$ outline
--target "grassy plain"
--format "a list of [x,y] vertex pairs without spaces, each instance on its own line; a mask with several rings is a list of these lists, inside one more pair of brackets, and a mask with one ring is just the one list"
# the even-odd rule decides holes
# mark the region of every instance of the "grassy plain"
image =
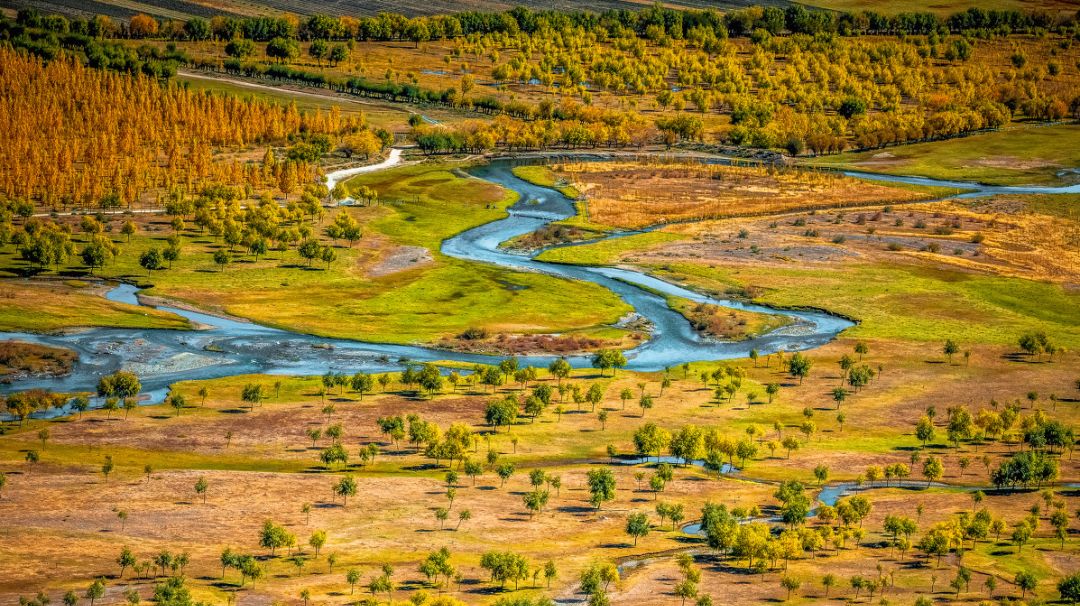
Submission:
[[533,184],[557,190],[569,199],[577,199],[580,195],[579,190],[566,179],[561,177],[550,167],[546,165],[533,165],[531,166],[518,166],[513,168],[513,174],[518,177]]
[[930,3],[920,0],[903,0],[884,3],[871,0],[809,0],[801,4],[832,10],[855,12],[869,10],[891,15],[907,12],[922,12],[927,11],[943,15],[949,15],[975,7],[987,10],[1019,10],[1023,11],[1037,9],[1052,11],[1068,11],[1075,7],[1066,0],[1042,0],[1035,2],[1028,0],[981,0],[977,2],[970,0],[940,0]]
[[[810,354],[815,367],[802,385],[790,379],[774,359],[736,362],[748,375],[735,399],[718,403],[697,377],[718,367],[700,362],[672,372],[673,386],[661,390],[659,374],[622,373],[601,379],[592,371],[575,371],[568,381],[585,386],[599,381],[607,394],[596,410],[609,414],[603,425],[588,404],[565,403],[561,416],[550,408],[534,421],[525,416],[510,429],[493,432],[481,422],[489,388],[466,386],[429,399],[416,399],[394,380],[388,392],[360,396],[347,388],[319,397],[320,378],[245,376],[174,385],[189,403],[180,413],[165,405],[143,407],[126,417],[99,411],[51,422],[34,421],[21,428],[10,424],[0,442],[0,466],[9,478],[1,503],[7,517],[0,565],[11,571],[0,585],[0,595],[13,597],[30,585],[54,596],[104,574],[113,597],[130,587],[148,595],[153,579],[117,578],[112,556],[127,544],[144,560],[165,549],[190,553],[189,583],[197,599],[252,601],[293,601],[304,588],[322,603],[339,604],[357,600],[345,580],[345,570],[357,567],[365,584],[385,562],[395,566],[395,604],[430,586],[416,568],[426,554],[446,545],[464,581],[447,592],[470,603],[490,603],[499,596],[548,594],[561,599],[576,598],[577,573],[594,560],[642,560],[610,589],[614,604],[669,604],[673,597],[672,552],[694,550],[704,571],[701,592],[737,605],[782,598],[781,569],[747,577],[738,562],[717,559],[695,537],[672,531],[652,513],[656,502],[681,503],[692,521],[706,500],[773,511],[774,480],[796,478],[810,482],[814,465],[828,465],[833,481],[853,481],[867,466],[906,462],[919,446],[911,427],[926,406],[960,402],[976,408],[1020,398],[1031,385],[1044,394],[1036,405],[1050,416],[1074,424],[1077,413],[1071,399],[1075,353],[1052,363],[1012,357],[1016,347],[973,345],[970,360],[948,365],[936,347],[908,341],[869,339],[865,362],[885,369],[872,384],[843,403],[847,424],[840,426],[829,394],[839,380],[837,361],[856,341],[842,339]],[[913,504],[923,504],[919,530],[971,509],[969,493],[954,489],[908,490],[893,488],[867,491],[874,504],[861,545],[796,557],[787,571],[803,580],[800,602],[819,596],[822,565],[841,577],[874,575],[877,563],[895,576],[890,599],[908,602],[927,591],[936,575],[938,598],[951,596],[942,583],[956,559],[950,555],[940,568],[913,549],[904,559],[887,546],[881,526],[886,513],[913,516]],[[737,476],[721,479],[696,467],[679,467],[663,492],[655,495],[635,474],[650,475],[654,464],[613,465],[605,452],[608,443],[622,456],[634,453],[632,433],[650,420],[673,431],[687,422],[737,437],[756,426],[758,451]],[[441,529],[434,508],[446,506],[445,462],[441,467],[406,443],[392,444],[378,430],[376,418],[412,411],[444,427],[462,421],[481,436],[469,457],[482,460],[490,449],[518,469],[504,486],[489,467],[476,481],[460,477],[449,521]],[[1022,566],[1040,576],[1040,597],[1054,596],[1052,582],[1078,564],[1071,535],[1061,551],[1046,522],[1019,554],[1005,541],[984,543],[963,557],[978,579],[995,574],[1001,595],[1016,595],[1011,576]],[[526,581],[519,592],[500,592],[478,565],[481,553],[510,547],[537,565],[553,559],[560,571],[549,592]],[[329,491],[345,470],[324,468],[317,455],[330,438],[311,440],[306,431],[341,423],[349,454],[368,444],[379,444],[380,455],[364,466],[354,458],[347,471],[359,481],[359,494],[345,505]],[[947,484],[986,484],[982,462],[963,471],[958,460],[989,455],[993,466],[1017,447],[1001,441],[950,447],[940,435],[921,452],[944,458]],[[283,524],[296,535],[307,561],[301,572],[284,553],[271,558],[258,544],[258,529],[266,518]],[[225,547],[259,555],[269,576],[241,589],[234,570],[222,582],[216,556]],[[563,478],[546,511],[531,517],[521,505],[530,470],[539,468]],[[990,493],[983,504],[1013,525],[1041,498],[1036,492]],[[587,504],[584,473],[600,466],[614,470],[617,498],[596,511]],[[795,435],[809,407],[818,430],[792,454],[765,447],[780,432]],[[627,514],[646,511],[654,527],[636,546],[622,531]],[[618,398],[624,387],[638,393],[641,382],[658,404],[646,412]],[[270,397],[250,410],[239,395],[247,383],[262,384]],[[330,537],[319,558],[305,545],[308,535],[319,528]],[[1062,457],[1062,482],[1080,478],[1076,461]],[[784,386],[773,403],[767,403],[761,386],[774,381]],[[1062,488],[1055,495],[1071,510],[1080,504],[1074,491]],[[117,466],[106,482],[99,469],[106,454]],[[192,488],[200,477],[209,483],[205,502]],[[28,449],[40,452],[40,462],[32,465],[22,460]],[[458,527],[456,513],[465,508],[473,517]],[[840,586],[833,593],[850,602],[852,590]],[[38,430],[50,428],[47,445],[39,441]],[[196,392],[202,387],[210,393],[204,406]],[[63,538],[64,549],[41,548]],[[498,396],[517,393],[515,387],[501,387]],[[980,599],[975,588],[960,601]],[[332,573],[325,556],[338,557]],[[313,504],[310,517],[301,511],[304,503]],[[543,371],[539,381],[555,384]],[[1045,398],[1057,392],[1056,406]]]
[[[1074,197],[1002,196],[986,199],[801,212],[711,220],[546,252],[557,261],[634,265],[705,292],[743,296],[782,306],[814,304],[861,320],[838,340],[810,352],[811,375],[800,383],[783,371],[777,356],[730,362],[747,374],[736,396],[719,402],[707,377],[721,364],[696,362],[671,371],[666,389],[659,373],[574,371],[568,381],[584,388],[597,382],[606,394],[597,407],[557,400],[536,419],[524,415],[509,429],[494,431],[483,422],[485,405],[495,397],[521,394],[514,385],[495,390],[469,382],[431,398],[417,398],[393,377],[388,391],[361,396],[347,388],[320,395],[321,377],[242,376],[173,385],[188,403],[179,413],[165,404],[140,408],[128,417],[99,411],[49,422],[8,423],[0,440],[0,467],[9,477],[0,504],[8,518],[0,567],[13,571],[0,584],[0,595],[13,599],[29,587],[42,588],[57,601],[66,589],[82,590],[92,577],[108,576],[107,602],[131,587],[147,597],[156,579],[117,578],[112,556],[127,544],[144,560],[163,549],[191,554],[188,582],[196,599],[250,603],[294,602],[305,589],[318,604],[352,603],[385,562],[395,565],[395,605],[421,591],[438,592],[417,569],[425,555],[445,545],[463,579],[445,592],[468,603],[487,604],[503,596],[549,595],[560,600],[581,599],[576,576],[594,560],[622,562],[622,578],[609,589],[612,604],[670,605],[680,576],[672,556],[689,549],[703,570],[699,593],[740,606],[785,599],[782,576],[801,581],[791,603],[821,603],[825,571],[841,578],[830,599],[857,604],[849,578],[889,576],[889,602],[910,603],[923,594],[944,603],[975,604],[988,597],[983,581],[995,578],[995,597],[1020,597],[1013,577],[1020,570],[1036,574],[1038,600],[1054,600],[1056,581],[1080,565],[1072,529],[1062,550],[1048,522],[1049,511],[1038,491],[988,492],[982,504],[1013,527],[1038,503],[1041,523],[1032,541],[1019,550],[1004,537],[978,542],[961,560],[975,578],[957,595],[948,585],[960,560],[952,553],[937,564],[914,547],[902,558],[882,528],[886,514],[917,517],[916,539],[933,525],[972,510],[970,486],[988,487],[988,471],[1019,449],[1015,431],[1002,441],[947,444],[944,414],[939,412],[935,438],[921,446],[912,429],[925,409],[965,405],[974,411],[1021,401],[1021,415],[1045,414],[1070,426],[1078,422],[1075,351],[1080,345]],[[831,482],[858,480],[868,467],[910,462],[913,454],[939,456],[945,464],[944,486],[914,489],[875,487],[864,492],[874,505],[860,541],[798,557],[761,575],[748,575],[740,562],[717,556],[696,537],[672,530],[653,513],[657,502],[682,504],[690,522],[707,500],[775,513],[775,484],[798,478],[816,495],[813,467],[827,465]],[[510,198],[443,165],[415,165],[365,177],[362,183],[379,191],[380,206],[351,209],[366,227],[362,245],[340,251],[350,271],[269,267],[316,303],[330,296],[319,284],[348,284],[398,248],[430,250],[431,259],[381,278],[454,281],[490,279],[436,253],[441,238],[501,213]],[[647,487],[656,464],[619,465],[607,456],[610,444],[621,459],[635,455],[634,432],[649,421],[673,431],[690,423],[735,439],[752,433],[757,450],[735,475],[722,478],[696,466],[676,467],[674,479],[658,495]],[[479,436],[468,456],[485,461],[489,450],[517,468],[504,486],[489,465],[478,479],[458,478],[453,505],[446,500],[445,463],[439,465],[406,442],[394,444],[377,428],[378,418],[412,412],[445,428],[462,422]],[[550,589],[527,580],[518,591],[500,591],[478,564],[483,552],[510,548],[537,566],[551,559],[559,569]],[[271,556],[258,545],[258,530],[266,518],[283,524],[296,536],[306,560],[301,570],[285,555]],[[242,588],[234,570],[222,580],[217,558],[224,547],[258,555],[269,576]],[[842,379],[837,361],[847,353],[879,372],[870,384],[837,406],[831,395]],[[546,511],[530,516],[521,503],[533,468],[562,477]],[[585,473],[600,466],[613,469],[617,498],[596,511],[586,502]],[[1027,330],[1043,330],[1071,352],[1050,359],[1018,355],[1017,336]],[[328,469],[318,461],[328,426],[341,423],[350,466]],[[647,513],[652,530],[635,545],[623,532],[628,514]],[[329,489],[346,472],[358,479],[358,495],[345,505]],[[159,275],[221,277],[202,258]],[[261,384],[269,398],[251,409],[240,399],[243,386]],[[1078,491],[1058,485],[1052,498],[1071,512],[1080,506]],[[1060,482],[1080,481],[1080,461],[1062,455]],[[956,339],[968,354],[948,361],[940,349],[944,338]],[[148,245],[167,228],[152,223],[128,247]],[[330,537],[319,558],[304,543],[319,528]],[[370,443],[380,447],[375,460],[362,464],[353,454]],[[234,263],[225,275],[244,284],[246,263]],[[581,299],[551,300],[552,309],[578,310]],[[362,575],[355,595],[344,578],[352,567]],[[106,482],[99,470],[106,454],[117,467]],[[209,482],[205,504],[193,488],[199,477]],[[799,436],[794,452],[775,445],[786,436]],[[649,411],[636,406],[640,392],[656,399]],[[764,392],[770,382],[782,387],[771,403]],[[436,521],[437,508],[449,507],[449,522]],[[457,526],[457,513],[467,508],[473,517]],[[24,461],[30,449],[41,455],[36,465]],[[810,435],[799,432],[808,417],[815,425]],[[870,350],[862,357],[852,351],[859,341]],[[382,299],[380,304],[404,306],[404,299]],[[190,246],[214,246],[191,235]],[[541,370],[540,383],[556,383]],[[313,443],[308,430],[324,431]]]
[[705,292],[726,296],[742,296],[784,308],[814,305],[861,321],[847,333],[854,337],[932,341],[953,338],[963,342],[1010,343],[1026,330],[1047,330],[1069,347],[1080,345],[1080,295],[1076,291],[1080,227],[1072,218],[1072,196],[1001,196],[994,198],[841,211],[795,213],[777,217],[722,220],[683,225],[597,243],[547,250],[540,258],[556,262],[639,266],[659,276]]
[[102,286],[76,280],[65,282],[38,282],[5,280],[0,285],[0,330],[9,331],[50,332],[92,326],[101,326],[127,328],[151,328],[184,329],[189,327],[186,320],[174,314],[110,301],[101,296]]
[[1059,174],[1080,165],[1080,124],[1026,125],[939,142],[912,144],[861,152],[852,152],[806,160],[807,164],[890,174],[927,176],[933,178],[976,181],[996,185],[1015,185],[1032,184],[1057,185],[1073,182],[1074,173],[1066,173],[1064,180]]
[[[439,253],[442,240],[467,229],[505,216],[505,208],[516,200],[513,192],[465,175],[455,167],[436,163],[413,165],[356,178],[350,183],[367,185],[379,193],[379,205],[336,211],[352,213],[364,226],[364,236],[358,245],[337,244],[337,259],[328,267],[317,260],[309,265],[295,250],[273,251],[257,260],[238,248],[233,251],[234,261],[222,271],[214,264],[211,253],[224,245],[195,229],[185,231],[182,257],[169,268],[149,275],[137,264],[141,254],[151,248],[163,248],[171,230],[164,218],[141,215],[140,233],[129,242],[119,241],[124,251],[98,274],[129,279],[148,286],[147,294],[170,297],[191,305],[305,333],[396,343],[433,342],[476,326],[492,333],[551,333],[604,330],[630,309],[613,294],[595,285],[452,259]],[[69,311],[54,311],[48,299],[17,297],[19,303],[4,308],[10,329],[48,330],[65,323],[116,324],[126,316],[72,318]],[[20,271],[24,264],[10,250],[0,261],[10,271]],[[126,307],[102,301],[86,308],[119,311]],[[62,271],[79,273],[77,263]],[[314,230],[321,234],[329,217]],[[146,313],[152,318],[165,318],[163,314]]]
[[[195,90],[208,90],[216,93],[229,94],[242,98],[253,98],[286,105],[294,102],[298,110],[312,112],[316,111],[329,112],[336,108],[344,115],[362,113],[368,124],[375,128],[384,128],[395,133],[403,133],[409,130],[408,119],[416,111],[405,105],[334,94],[324,89],[309,89],[302,87],[283,85],[278,86],[230,77],[203,74],[198,72],[181,71],[175,79]],[[441,122],[450,122],[462,119],[462,114],[438,108],[424,108],[424,117]]]
[[829,173],[807,170],[754,165],[746,166],[709,165],[694,159],[670,162],[645,163],[633,161],[564,163],[556,165],[555,172],[584,194],[589,222],[626,229],[637,229],[661,223],[689,221],[736,216],[760,216],[800,210],[866,205],[872,203],[898,203],[928,198],[935,194],[914,189],[896,188]]

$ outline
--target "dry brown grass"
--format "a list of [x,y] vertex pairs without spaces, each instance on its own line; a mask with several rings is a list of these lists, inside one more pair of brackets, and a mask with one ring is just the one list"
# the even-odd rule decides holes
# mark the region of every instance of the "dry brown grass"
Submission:
[[660,262],[712,262],[722,259],[726,265],[762,267],[825,266],[846,263],[899,262],[1058,283],[1069,286],[1080,284],[1080,228],[1075,220],[1039,211],[1038,197],[1000,196],[986,199],[943,201],[892,208],[876,207],[848,211],[816,212],[769,218],[732,218],[664,228],[688,238],[624,255],[624,260],[648,264]]
[[[763,451],[744,473],[752,479],[810,478],[813,466],[826,463],[837,479],[852,479],[868,465],[907,461],[912,422],[927,405],[986,405],[989,399],[1012,400],[1034,385],[1064,394],[1073,381],[1072,359],[1052,364],[1015,363],[1002,357],[1010,349],[975,347],[969,365],[943,365],[937,352],[916,344],[871,340],[867,361],[887,369],[870,387],[843,404],[849,420],[842,433],[833,421],[829,391],[838,383],[836,360],[854,344],[843,339],[814,352],[812,375],[800,387],[772,365],[741,363],[749,373],[744,392],[760,392],[763,383],[777,381],[786,385],[774,404],[735,402],[717,407],[695,376],[716,365],[694,365],[687,380],[676,370],[675,381],[643,419],[632,405],[623,413],[617,393],[644,381],[655,396],[658,376],[623,373],[609,383],[604,407],[612,413],[603,433],[592,413],[565,414],[560,422],[549,412],[534,424],[527,420],[491,440],[494,448],[519,467],[504,489],[491,471],[475,487],[463,476],[448,526],[453,527],[458,509],[469,508],[474,517],[458,531],[439,530],[432,509],[445,504],[442,470],[426,470],[424,456],[386,444],[374,467],[353,470],[360,483],[359,495],[344,508],[329,492],[339,474],[319,470],[305,430],[327,424],[314,388],[319,379],[286,379],[283,394],[251,412],[237,411],[239,386],[248,381],[274,382],[277,378],[244,377],[211,382],[207,408],[190,408],[177,418],[165,406],[143,409],[127,420],[104,421],[101,412],[51,426],[52,437],[33,471],[21,460],[22,448],[38,448],[37,423],[0,439],[0,466],[10,479],[0,504],[3,517],[0,595],[9,600],[44,588],[56,601],[68,587],[82,591],[92,577],[117,573],[113,560],[123,545],[130,545],[142,560],[162,549],[190,552],[189,583],[199,598],[221,601],[237,575],[229,571],[230,585],[219,586],[217,557],[223,547],[264,555],[257,545],[258,527],[267,517],[288,526],[302,545],[314,529],[326,529],[330,538],[324,553],[337,553],[340,563],[331,575],[324,558],[309,561],[302,576],[283,557],[269,561],[270,577],[239,593],[240,604],[291,601],[307,587],[321,604],[351,602],[343,571],[356,566],[366,582],[385,561],[396,565],[399,601],[422,584],[416,565],[425,554],[446,545],[469,582],[457,596],[471,604],[494,600],[478,562],[480,554],[493,549],[513,549],[538,564],[553,558],[561,570],[553,594],[567,598],[574,596],[577,573],[593,559],[621,559],[695,545],[657,528],[634,549],[622,529],[628,511],[645,510],[655,522],[653,494],[636,490],[633,474],[650,468],[615,467],[619,498],[595,514],[586,503],[584,472],[605,462],[605,443],[629,453],[631,432],[649,419],[673,430],[686,422],[715,426],[735,437],[752,423],[770,432],[773,419],[790,426],[801,422],[803,407],[813,407],[820,433],[790,459]],[[382,441],[373,421],[380,416],[416,411],[445,427],[455,421],[478,425],[489,393],[447,395],[422,402],[387,393],[359,399],[348,391],[332,395],[350,452],[370,441]],[[691,520],[706,500],[735,505],[772,504],[773,485],[715,479],[691,468],[676,470],[676,479],[659,498],[684,505]],[[876,562],[897,570],[898,594],[908,595],[927,584],[931,569],[902,567],[889,550],[864,547],[824,558],[796,560],[791,569],[808,582],[827,571],[842,575],[873,573]],[[891,490],[870,492],[876,510],[866,523],[868,544],[878,540],[883,515],[910,511],[916,501],[927,507],[920,529],[970,505],[966,493]],[[702,591],[735,604],[753,604],[779,596],[778,571],[753,579],[730,567],[706,564]],[[670,559],[663,558],[629,574],[612,595],[614,604],[667,604],[674,584]],[[563,477],[563,489],[546,512],[530,520],[521,503],[529,469],[540,466]],[[996,462],[1016,448],[997,444],[978,448],[932,448],[946,459],[947,483],[985,482],[985,471],[977,463],[960,478],[957,457],[990,454]],[[1037,494],[990,497],[986,505],[1012,523],[1038,498]],[[1067,571],[1076,565],[1076,554],[1027,549],[1041,570]],[[152,583],[129,578],[111,581],[107,604],[121,601],[123,588],[136,587],[147,597]],[[103,456],[113,452],[119,468],[106,484],[98,469]],[[257,461],[282,462],[305,473],[262,472]],[[1069,403],[1064,401],[1049,413],[1070,423],[1079,419]],[[206,505],[197,498],[192,486],[201,475],[211,483]],[[997,564],[974,554],[966,557],[976,571],[995,571]],[[1075,481],[1078,461],[1065,458],[1061,477]],[[251,460],[250,469],[216,470],[210,466]],[[309,524],[299,510],[305,501],[315,505]],[[180,390],[197,403],[196,384],[184,384]],[[158,468],[147,482],[141,467],[147,460]],[[1039,534],[1044,547],[1053,543],[1045,523]],[[119,509],[130,515],[122,530],[115,514]],[[231,448],[223,447],[226,431],[234,432]],[[1068,512],[1080,504],[1067,494]],[[508,435],[520,437],[516,454]]]
[[655,224],[739,216],[759,216],[801,210],[913,201],[927,198],[927,194],[869,183],[829,172],[767,166],[737,167],[705,164],[693,161],[677,161],[669,163],[627,162],[569,163],[555,168],[572,181],[586,196],[589,221],[594,223],[624,228],[639,228]]
[[78,357],[73,351],[65,349],[36,344],[17,341],[1,341],[0,346],[0,377],[10,378],[15,377],[49,375],[62,375],[70,371],[72,365]]

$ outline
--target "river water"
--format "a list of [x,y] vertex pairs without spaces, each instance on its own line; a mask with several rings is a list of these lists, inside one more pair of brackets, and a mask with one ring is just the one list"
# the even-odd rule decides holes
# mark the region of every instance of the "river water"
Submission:
[[[854,323],[844,319],[818,311],[791,311],[709,297],[641,273],[620,268],[560,265],[538,261],[532,256],[499,249],[500,243],[576,213],[572,202],[554,190],[530,184],[512,175],[513,162],[500,160],[469,170],[473,177],[492,181],[517,192],[520,198],[509,210],[508,216],[461,233],[443,242],[441,252],[452,257],[595,283],[613,291],[652,325],[651,339],[626,353],[630,370],[653,371],[691,361],[744,358],[753,347],[764,355],[772,352],[806,350],[823,345]],[[498,362],[498,357],[440,350],[418,346],[385,344],[319,337],[163,306],[167,310],[208,328],[190,331],[99,328],[64,334],[0,333],[0,340],[22,340],[76,350],[80,358],[69,375],[63,377],[26,379],[0,389],[7,391],[40,387],[58,391],[92,391],[101,375],[123,368],[137,372],[150,402],[162,401],[170,384],[179,380],[204,379],[251,373],[290,375],[313,375],[328,372],[381,372],[401,370],[404,363],[443,360],[487,364]],[[662,294],[744,310],[783,314],[795,322],[758,338],[728,343],[699,336],[682,316],[668,307]],[[1061,188],[1001,188],[926,179],[848,173],[861,178],[963,188],[966,196],[999,193],[1074,193],[1080,186]],[[387,161],[370,167],[348,169],[327,175],[331,185],[355,174],[388,168],[399,162],[401,153],[395,149]],[[139,305],[134,286],[119,285],[107,294],[108,299]],[[551,356],[520,357],[521,365],[547,365]],[[568,358],[574,367],[589,367],[589,356],[575,356]]]

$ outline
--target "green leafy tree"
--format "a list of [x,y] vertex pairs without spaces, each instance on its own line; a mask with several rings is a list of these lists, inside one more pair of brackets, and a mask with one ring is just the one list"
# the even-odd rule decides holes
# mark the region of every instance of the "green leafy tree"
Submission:
[[205,504],[207,496],[208,486],[209,486],[207,481],[204,477],[200,476],[196,482],[194,486],[195,491],[197,495],[201,496],[204,504]]
[[598,511],[603,503],[614,500],[616,491],[616,484],[614,475],[610,469],[602,468],[597,468],[590,470],[587,474],[587,483],[590,494],[590,502]]
[[347,506],[347,501],[350,496],[356,496],[358,487],[356,480],[351,476],[345,476],[332,486],[335,494],[342,497],[344,506]]
[[650,524],[647,515],[641,512],[633,513],[628,516],[625,529],[627,534],[633,537],[635,546],[637,545],[638,539],[647,535],[650,530]]
[[953,363],[953,356],[961,351],[959,345],[955,342],[950,339],[945,341],[942,351],[946,356],[950,365]]
[[152,248],[142,253],[139,259],[140,266],[147,270],[147,276],[151,275],[152,271],[162,269],[163,267],[163,258],[160,250],[156,248]]
[[223,272],[225,268],[231,261],[231,255],[224,249],[218,249],[213,253],[212,257],[215,264],[219,266],[219,270]]
[[136,559],[132,551],[127,546],[123,546],[121,552],[116,561],[120,568],[119,578],[123,578],[124,573],[127,568],[132,567],[136,564]]
[[798,352],[788,359],[788,371],[791,376],[798,377],[801,385],[804,378],[808,376],[812,365],[811,359]]
[[90,600],[90,606],[93,606],[97,599],[101,599],[105,594],[105,584],[103,579],[100,578],[93,581],[86,591],[84,595],[85,598]]

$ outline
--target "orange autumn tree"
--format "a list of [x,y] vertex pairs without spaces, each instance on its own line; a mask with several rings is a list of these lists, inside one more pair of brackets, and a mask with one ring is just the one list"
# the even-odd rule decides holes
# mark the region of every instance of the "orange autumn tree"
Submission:
[[0,132],[4,132],[4,144],[0,146],[0,198],[24,198],[47,208],[94,207],[106,200],[110,205],[135,206],[154,203],[158,192],[193,191],[207,184],[245,185],[255,192],[276,192],[284,170],[300,184],[317,178],[317,167],[306,161],[277,162],[269,167],[249,161],[253,148],[287,144],[290,134],[325,134],[336,140],[364,129],[363,118],[343,118],[336,112],[301,113],[295,107],[193,90],[140,75],[134,76],[87,68],[70,56],[48,62],[12,49],[0,47]]

